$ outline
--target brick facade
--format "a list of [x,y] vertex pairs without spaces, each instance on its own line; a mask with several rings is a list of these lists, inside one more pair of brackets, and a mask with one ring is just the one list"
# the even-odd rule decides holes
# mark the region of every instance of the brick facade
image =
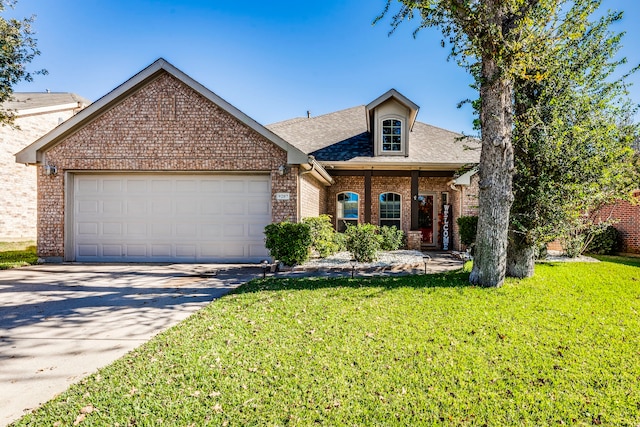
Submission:
[[[231,172],[261,172],[270,174],[272,197],[272,221],[297,220],[298,206],[297,193],[298,167],[293,167],[283,175],[278,174],[278,167],[287,163],[288,153],[171,75],[163,72],[87,124],[68,136],[45,153],[45,163],[58,167],[58,175],[45,177],[43,167],[38,169],[38,252],[41,257],[64,257],[65,172],[76,171]],[[289,193],[290,200],[276,200],[275,193]]]
[[[477,179],[472,180],[472,185],[468,187],[458,186],[459,191],[454,190],[447,184],[453,179],[450,177],[420,177],[418,182],[419,194],[431,194],[435,195],[436,214],[441,216],[442,193],[448,193],[449,203],[452,207],[453,213],[450,224],[452,228],[453,238],[452,245],[453,249],[459,249],[460,246],[456,219],[463,213],[468,214],[477,214]],[[407,235],[411,227],[411,177],[371,176],[371,223],[379,224],[379,197],[381,193],[390,192],[401,194],[401,228]],[[335,183],[327,189],[327,213],[333,217],[335,226],[336,203],[337,195],[342,192],[353,192],[359,194],[359,223],[365,223],[364,212],[365,208],[364,199],[364,189],[365,181],[363,176],[334,176]],[[440,229],[434,238],[441,238]],[[474,203],[470,208],[466,203]],[[414,241],[412,246],[417,246]]]
[[627,201],[620,201],[614,205],[603,208],[600,212],[601,218],[610,218],[618,221],[613,225],[619,233],[621,242],[621,251],[627,253],[640,253],[640,190],[634,194],[639,203],[633,204]]
[[37,189],[36,168],[16,163],[14,154],[21,150],[45,134],[58,125],[60,121],[66,120],[74,114],[73,110],[63,110],[17,117],[15,121],[16,128],[9,126],[0,126],[0,133],[0,241],[35,240],[37,225]]
[[309,174],[305,174],[300,177],[300,186],[299,190],[300,196],[300,218],[312,217],[316,217],[323,213],[327,212],[327,188]]

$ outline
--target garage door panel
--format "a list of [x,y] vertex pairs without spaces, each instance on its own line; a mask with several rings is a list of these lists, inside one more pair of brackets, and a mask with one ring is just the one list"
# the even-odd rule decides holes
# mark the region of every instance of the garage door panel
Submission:
[[150,223],[151,235],[154,238],[165,238],[169,237],[170,238],[173,234],[173,225],[170,223]]
[[142,193],[146,194],[147,190],[148,180],[144,179],[128,179],[126,181],[127,193]]
[[120,223],[106,223],[106,222],[102,224],[103,234],[105,236],[121,236],[122,234],[122,224]]
[[172,256],[171,249],[171,245],[169,244],[152,244],[151,247],[151,257],[158,257],[169,258]]
[[223,192],[226,194],[241,194],[245,192],[245,180],[237,179],[226,179],[223,183]]
[[123,245],[117,244],[103,244],[102,247],[102,255],[106,257],[122,257],[123,255]]
[[74,176],[74,246],[76,261],[141,262],[205,262],[258,261],[269,255],[264,246],[264,228],[271,220],[269,175],[155,175],[151,174],[109,175],[79,175]]
[[265,245],[249,245],[249,256],[252,257],[258,257],[265,258],[269,256],[269,254],[267,250],[264,246]]
[[241,242],[229,242],[223,247],[224,253],[223,251],[223,256],[231,258],[243,258],[249,256],[245,251],[245,245]]
[[227,215],[243,215],[246,209],[245,204],[243,201],[233,200],[229,200],[224,206],[224,214]]
[[248,193],[250,194],[254,194],[261,195],[269,192],[270,191],[268,182],[262,181],[251,180],[248,184]]
[[77,232],[79,235],[90,236],[97,236],[98,234],[99,224],[97,223],[90,223],[82,222],[84,223],[79,223],[77,226]]
[[123,210],[123,206],[122,201],[118,200],[108,200],[108,199],[102,201],[102,212],[106,214],[122,214]]
[[222,194],[222,179],[204,179],[201,183],[201,193]]
[[126,255],[130,257],[137,257],[146,258],[148,255],[147,245],[145,244],[136,245],[134,244],[129,244],[127,245],[126,246]]
[[98,213],[99,200],[84,200],[79,203],[78,206],[77,212],[82,213]]
[[89,178],[84,180],[77,185],[77,190],[83,192],[92,193],[96,193],[98,190],[98,179],[93,179]]
[[109,194],[111,193],[116,194],[120,194],[122,191],[122,180],[118,179],[106,179],[102,181],[102,188],[104,193]]
[[137,216],[142,216],[147,214],[147,200],[137,200],[128,200],[125,205],[127,206],[126,211],[127,215],[132,216],[139,215]]
[[269,213],[269,202],[259,201],[254,201],[256,202],[249,203],[248,206],[248,214],[251,215],[268,215]]
[[78,244],[76,247],[76,255],[79,257],[97,257],[98,255],[98,247],[100,247],[96,244]]

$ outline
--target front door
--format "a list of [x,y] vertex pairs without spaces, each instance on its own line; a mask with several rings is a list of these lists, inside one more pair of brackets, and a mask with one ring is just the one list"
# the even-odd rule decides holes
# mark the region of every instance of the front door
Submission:
[[435,194],[424,194],[418,196],[419,207],[418,212],[418,227],[422,234],[422,244],[426,246],[435,246],[437,241],[435,222],[434,207],[435,209]]

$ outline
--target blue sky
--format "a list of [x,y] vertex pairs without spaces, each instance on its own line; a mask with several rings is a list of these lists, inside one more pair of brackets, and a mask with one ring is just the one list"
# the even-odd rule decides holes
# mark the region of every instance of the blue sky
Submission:
[[[42,53],[33,64],[33,68],[46,68],[49,74],[18,86],[17,91],[42,91],[73,92],[95,101],[161,56],[262,124],[267,124],[305,115],[307,110],[316,115],[367,103],[394,87],[421,107],[418,120],[459,132],[472,132],[472,113],[470,107],[455,108],[459,101],[477,96],[469,86],[471,80],[465,71],[447,58],[448,50],[440,46],[440,34],[435,30],[423,30],[415,40],[411,35],[416,23],[405,23],[397,33],[388,37],[389,19],[372,26],[372,22],[384,7],[385,0],[326,0],[317,2],[246,0],[241,1],[131,0],[20,0],[13,14],[20,16],[36,15],[35,29]],[[640,63],[640,3],[635,0],[604,0],[602,9],[625,10],[625,18],[613,30],[627,32],[622,53],[633,64]],[[640,75],[633,77],[632,100],[640,104]]]

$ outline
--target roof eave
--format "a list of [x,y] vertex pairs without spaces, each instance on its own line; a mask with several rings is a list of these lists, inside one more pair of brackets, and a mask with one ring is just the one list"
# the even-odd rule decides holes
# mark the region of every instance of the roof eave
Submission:
[[469,166],[471,163],[449,163],[405,162],[362,162],[340,161],[322,161],[321,163],[325,169],[360,170],[421,170],[430,171],[457,170]]

